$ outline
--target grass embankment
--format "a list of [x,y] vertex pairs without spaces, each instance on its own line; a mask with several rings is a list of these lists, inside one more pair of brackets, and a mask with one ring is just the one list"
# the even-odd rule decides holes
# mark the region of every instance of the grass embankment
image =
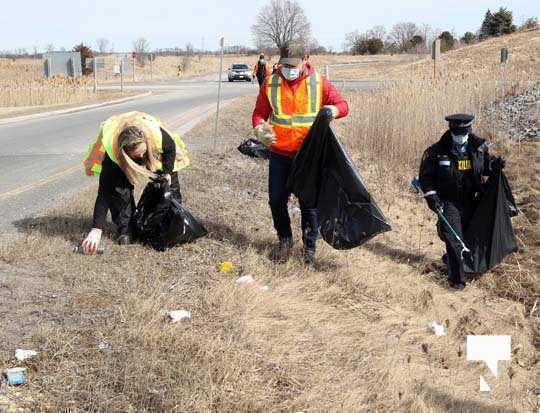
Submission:
[[[491,151],[508,155],[507,171],[523,212],[514,222],[521,241],[521,253],[509,257],[497,271],[472,282],[465,291],[448,290],[440,261],[443,246],[435,232],[435,218],[407,185],[424,148],[444,130],[443,115],[457,110],[476,111],[503,91],[470,78],[459,85],[452,83],[413,85],[349,94],[351,116],[334,124],[394,229],[353,251],[337,252],[320,242],[317,269],[306,268],[300,263],[298,236],[294,258],[287,264],[274,264],[268,257],[275,238],[266,195],[267,164],[241,156],[234,147],[249,133],[253,98],[244,98],[224,109],[221,125],[221,157],[202,149],[193,154],[193,164],[181,177],[186,206],[205,223],[210,233],[207,238],[160,254],[137,245],[122,248],[107,241],[108,252],[102,257],[85,257],[68,252],[89,226],[95,190],[85,192],[41,217],[17,223],[26,234],[21,240],[1,248],[4,329],[0,365],[12,366],[14,348],[35,348],[41,355],[30,363],[29,384],[16,392],[11,387],[2,401],[36,410],[68,408],[109,411],[151,410],[182,411],[476,411],[533,411],[538,408],[539,310],[534,305],[538,290],[538,171],[530,167],[538,153],[538,144],[498,142],[491,130],[482,131],[496,146]],[[466,334],[503,334],[512,336],[512,361],[499,363],[499,378],[492,377],[484,364],[466,362],[465,341]],[[210,148],[213,122],[208,118],[186,136],[187,147]],[[270,287],[268,292],[238,287],[233,280],[248,273]],[[192,320],[168,325],[162,311],[181,308],[192,311]],[[444,324],[448,336],[437,338],[425,329],[430,320]],[[230,260],[236,265],[232,273],[220,274],[217,267],[222,260]],[[479,375],[484,376],[493,390],[488,394],[478,393]],[[98,346],[105,339],[112,344],[109,350],[100,353]],[[294,217],[295,235],[299,234],[298,218]]]

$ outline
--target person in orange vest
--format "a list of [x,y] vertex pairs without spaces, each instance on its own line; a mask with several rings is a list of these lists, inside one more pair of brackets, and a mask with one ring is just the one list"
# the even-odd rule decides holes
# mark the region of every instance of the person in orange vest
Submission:
[[[260,90],[252,117],[255,137],[270,149],[269,180],[269,202],[275,227],[279,241],[276,250],[276,259],[281,262],[287,261],[291,255],[293,244],[291,224],[287,205],[291,193],[286,184],[294,158],[320,110],[325,110],[331,120],[347,116],[349,108],[347,103],[331,82],[314,69],[300,50],[293,50],[287,46],[280,49],[279,67],[275,73],[267,77]],[[304,263],[314,266],[318,226],[316,209],[300,201]]]
[[170,185],[171,195],[181,203],[181,197],[178,171],[190,165],[185,146],[179,136],[168,131],[157,118],[142,112],[129,112],[108,118],[101,126],[97,136],[90,144],[84,161],[85,175],[90,176],[99,176],[99,187],[94,209],[92,228],[81,244],[84,254],[94,254],[99,245],[106,222],[107,212],[111,211],[112,219],[118,228],[118,243],[124,245],[131,244],[134,225],[133,218],[135,211],[135,203],[133,193],[134,185],[144,183],[161,173]]

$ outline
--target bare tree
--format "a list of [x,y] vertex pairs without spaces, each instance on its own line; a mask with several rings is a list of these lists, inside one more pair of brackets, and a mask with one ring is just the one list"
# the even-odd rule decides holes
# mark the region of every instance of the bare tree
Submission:
[[109,40],[105,38],[98,38],[97,40],[97,44],[99,52],[100,53],[102,54],[107,53],[109,46]]
[[404,51],[409,50],[412,46],[411,40],[418,30],[416,24],[411,22],[402,22],[395,24],[389,34],[389,38],[400,50]]
[[145,37],[141,37],[134,41],[133,44],[133,54],[134,52],[136,58],[139,65],[144,66],[145,62],[145,57],[149,50],[149,44]]
[[311,25],[302,8],[296,0],[271,0],[268,4],[262,8],[256,18],[256,22],[251,29],[254,40],[256,45],[261,48],[274,46],[280,48],[288,44],[304,46],[311,38]]
[[185,52],[182,58],[181,66],[184,73],[187,71],[190,65],[192,58],[194,55],[194,47],[191,43],[187,43],[185,48]]
[[47,44],[45,48],[46,52],[50,52],[54,51],[55,48],[53,44],[52,43],[48,43],[50,44]]
[[379,25],[372,27],[367,33],[368,37],[371,38],[379,39],[384,42],[386,35],[386,31],[385,27],[381,25]]
[[366,39],[366,35],[361,33],[357,30],[354,31],[346,34],[345,39],[344,47],[345,51],[349,52],[353,50],[354,46],[359,42]]

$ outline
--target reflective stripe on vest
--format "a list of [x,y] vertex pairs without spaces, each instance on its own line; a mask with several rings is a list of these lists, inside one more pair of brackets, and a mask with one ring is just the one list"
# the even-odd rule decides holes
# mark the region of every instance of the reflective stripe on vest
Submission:
[[272,108],[272,112],[268,120],[273,127],[276,135],[276,143],[273,147],[285,150],[294,151],[298,149],[316,118],[322,104],[322,97],[323,81],[322,77],[319,73],[315,72],[311,75],[306,77],[298,87],[294,94],[284,82],[283,78],[277,73],[272,75],[268,78],[266,94]]
[[[165,129],[159,120],[147,114],[140,112],[130,112],[123,114],[111,117],[102,123],[98,137],[90,143],[84,162],[86,175],[91,176],[99,175],[101,172],[101,165],[105,157],[106,152],[112,161],[118,164],[119,155],[118,140],[118,136],[123,129],[128,126],[136,126],[140,128],[150,137],[154,147],[155,152],[159,155],[163,154],[161,128],[167,131],[174,141],[176,148],[176,157],[173,171],[181,170],[189,165],[189,160],[186,148],[179,135],[171,133]],[[162,169],[160,158],[157,162],[158,171]]]

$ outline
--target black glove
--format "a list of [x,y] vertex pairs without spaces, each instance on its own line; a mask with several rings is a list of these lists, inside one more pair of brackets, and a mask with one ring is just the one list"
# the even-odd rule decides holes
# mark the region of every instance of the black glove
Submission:
[[443,209],[443,205],[439,198],[436,194],[432,194],[425,197],[427,203],[429,208],[434,212],[436,212]]
[[498,157],[497,157],[491,161],[491,170],[494,171],[501,169],[500,170],[504,169],[506,162],[505,158],[500,156]]
[[322,109],[321,107],[319,114],[329,122],[331,122],[334,118],[332,111],[329,107],[323,107]]

